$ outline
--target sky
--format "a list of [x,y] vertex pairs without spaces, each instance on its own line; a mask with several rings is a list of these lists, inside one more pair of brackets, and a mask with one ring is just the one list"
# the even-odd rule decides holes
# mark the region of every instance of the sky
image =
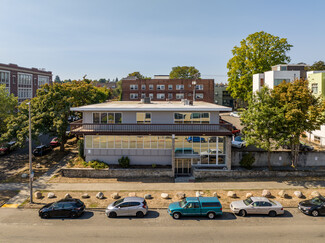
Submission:
[[270,1],[234,0],[123,0],[0,0],[0,63],[14,63],[20,66],[43,68],[53,72],[53,76],[59,75],[60,79],[81,79],[86,74],[88,79],[113,78],[122,78],[135,71],[149,77],[168,74],[174,66],[195,66],[200,72],[203,78],[214,78],[216,83],[227,81],[227,62],[232,56],[231,50],[250,34],[262,30],[288,40],[293,47],[288,54],[291,58],[291,63],[303,62],[311,64],[319,60],[325,60],[325,44],[324,17],[325,1],[277,0]]

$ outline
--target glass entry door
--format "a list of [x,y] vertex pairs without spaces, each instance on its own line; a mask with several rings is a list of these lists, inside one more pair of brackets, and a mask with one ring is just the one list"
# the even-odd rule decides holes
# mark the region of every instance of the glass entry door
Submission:
[[185,176],[191,175],[191,159],[189,158],[181,158],[183,159],[176,158],[175,161],[175,172],[176,176],[184,175]]

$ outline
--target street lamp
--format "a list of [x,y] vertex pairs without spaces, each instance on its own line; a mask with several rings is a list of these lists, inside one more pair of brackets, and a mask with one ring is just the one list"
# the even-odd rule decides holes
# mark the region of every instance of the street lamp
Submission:
[[33,177],[34,174],[32,168],[32,144],[31,127],[31,102],[28,102],[29,110],[29,177],[30,195],[30,202],[32,205],[33,201],[33,191],[32,187]]

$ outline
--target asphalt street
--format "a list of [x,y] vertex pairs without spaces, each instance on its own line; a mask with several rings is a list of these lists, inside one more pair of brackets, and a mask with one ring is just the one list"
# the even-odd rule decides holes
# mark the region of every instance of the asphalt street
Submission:
[[0,242],[104,242],[325,242],[325,216],[321,217],[315,218],[301,214],[297,209],[287,209],[285,215],[272,218],[265,216],[250,216],[243,218],[236,216],[226,211],[223,216],[213,220],[210,220],[204,217],[192,218],[183,218],[179,220],[175,220],[167,214],[166,210],[151,210],[145,218],[133,218],[126,217],[113,219],[107,218],[103,211],[87,211],[81,218],[75,219],[39,219],[37,210],[27,209],[8,209],[0,208]]

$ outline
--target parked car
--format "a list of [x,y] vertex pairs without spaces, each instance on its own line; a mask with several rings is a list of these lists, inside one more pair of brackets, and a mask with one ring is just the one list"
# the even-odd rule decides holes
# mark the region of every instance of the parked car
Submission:
[[117,217],[118,216],[130,216],[143,217],[147,214],[148,210],[148,208],[147,203],[145,199],[140,197],[128,197],[121,199],[109,204],[105,212],[108,217],[113,218]]
[[237,138],[236,136],[232,142],[231,141],[231,146],[233,147],[240,148],[244,148],[242,147],[246,146],[246,142],[243,140],[241,136],[237,136]]
[[299,203],[298,205],[298,209],[303,213],[307,215],[311,215],[315,217],[319,216],[320,215],[325,215],[325,198],[320,196],[318,197],[316,197],[310,200],[306,200]]
[[[209,142],[211,143],[215,143],[216,141],[216,137],[209,137]],[[222,143],[224,141],[223,138],[224,137],[218,137],[218,142]]]
[[[216,155],[216,149],[209,149],[206,151],[204,151],[199,154],[202,156],[207,156],[213,154],[211,155]],[[220,150],[218,150],[218,154],[222,154],[222,151]]]
[[[302,151],[307,151],[305,152],[309,151],[313,151],[314,149],[314,147],[301,142],[300,141],[299,150]],[[285,149],[291,149],[291,146],[289,145],[283,145],[282,147]]]
[[234,111],[230,113],[230,116],[240,118],[240,113],[236,111]]
[[41,218],[60,217],[68,217],[75,218],[83,214],[85,209],[85,205],[84,204],[81,200],[77,199],[64,199],[59,201],[52,203],[46,205],[39,210],[39,215]]
[[47,145],[41,145],[37,147],[32,151],[34,152],[32,152],[34,156],[42,156],[48,153],[52,150],[52,147]]
[[9,142],[6,144],[0,147],[0,155],[8,154],[9,153],[13,150],[13,146],[14,146],[16,142],[14,141],[10,141],[12,142]]
[[222,207],[220,202],[217,197],[188,197],[183,200],[179,202],[170,203],[167,211],[169,215],[171,215],[174,219],[178,219],[182,217],[183,216],[206,216],[210,219],[214,218],[218,215],[222,215]]
[[272,201],[265,197],[250,197],[246,199],[238,201],[234,201],[230,204],[230,208],[232,212],[239,215],[244,217],[248,214],[265,214],[274,217],[278,215],[284,214],[284,210],[282,205],[278,202],[276,201]]
[[192,143],[197,142],[201,142],[205,143],[206,141],[204,137],[195,137],[189,136],[187,139],[188,142],[194,142]]
[[240,132],[240,129],[239,129],[234,126],[232,126],[232,135],[233,133],[236,137]]
[[198,152],[196,152],[191,148],[175,148],[175,154],[198,154]]
[[57,137],[56,137],[52,139],[50,143],[50,146],[55,147],[59,146],[60,144]]

